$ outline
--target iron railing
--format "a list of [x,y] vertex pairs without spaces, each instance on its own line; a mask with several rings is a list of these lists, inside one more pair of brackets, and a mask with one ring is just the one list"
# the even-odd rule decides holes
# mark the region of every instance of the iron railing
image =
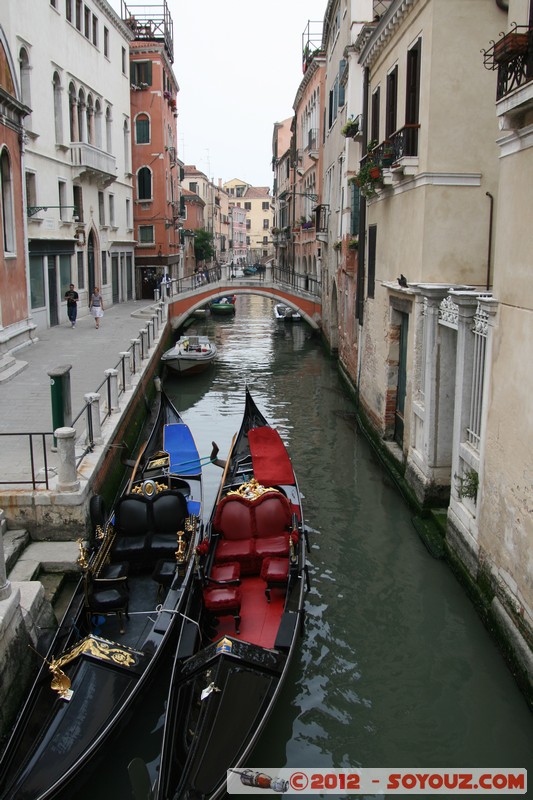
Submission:
[[[31,485],[34,490],[39,486],[44,485],[44,489],[49,489],[48,463],[47,448],[47,438],[53,443],[53,432],[7,432],[5,433],[0,433],[0,437],[12,437],[22,437],[28,440],[29,455],[31,471],[31,479],[27,480],[18,479],[9,481],[1,479],[0,485]],[[38,457],[34,443],[34,439],[40,439],[41,450],[42,466],[39,466]],[[37,473],[42,470],[44,477],[38,480]]]
[[497,100],[501,99],[516,89],[533,80],[533,28],[529,26],[519,26],[515,24],[509,32],[501,35],[500,39],[493,41],[488,49],[482,51],[485,67],[490,70],[497,70]]

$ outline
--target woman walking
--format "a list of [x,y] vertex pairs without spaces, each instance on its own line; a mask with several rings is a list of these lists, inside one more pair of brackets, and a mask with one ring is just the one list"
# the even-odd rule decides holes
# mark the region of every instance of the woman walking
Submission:
[[100,318],[103,317],[104,310],[103,299],[99,291],[99,287],[95,286],[93,292],[91,296],[89,308],[91,313],[95,320],[95,325],[96,329],[99,329]]

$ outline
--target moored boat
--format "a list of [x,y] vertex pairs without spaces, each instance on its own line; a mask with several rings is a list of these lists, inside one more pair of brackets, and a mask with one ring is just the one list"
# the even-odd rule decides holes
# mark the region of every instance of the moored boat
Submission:
[[132,715],[141,714],[146,691],[155,681],[164,679],[159,667],[175,649],[181,624],[180,614],[194,570],[194,552],[202,532],[202,463],[189,429],[164,392],[160,394],[157,416],[148,440],[139,453],[130,478],[111,515],[107,515],[100,495],[91,497],[91,518],[94,528],[94,541],[88,546],[80,540],[80,564],[82,576],[14,728],[0,762],[0,799],[5,800],[46,800],[76,796],[76,787],[88,780],[107,743],[121,735]]
[[184,335],[179,338],[175,345],[164,353],[161,357],[161,361],[172,370],[181,374],[196,374],[207,369],[215,359],[217,354],[217,349],[215,344],[209,340],[207,336],[191,335]]
[[277,431],[269,426],[247,390],[243,420],[230,452],[205,539],[197,547],[197,569],[179,639],[166,718],[158,783],[154,795],[159,800],[200,800],[219,797],[225,792],[227,770],[241,767],[249,757],[278,698],[302,629],[305,591],[307,585],[306,538],[300,492],[288,453]]
[[221,315],[230,315],[235,314],[236,295],[226,295],[212,301],[210,305],[210,310],[212,314]]
[[290,306],[283,304],[279,303],[274,305],[274,315],[276,319],[288,322],[298,321],[301,320],[301,315],[294,309]]

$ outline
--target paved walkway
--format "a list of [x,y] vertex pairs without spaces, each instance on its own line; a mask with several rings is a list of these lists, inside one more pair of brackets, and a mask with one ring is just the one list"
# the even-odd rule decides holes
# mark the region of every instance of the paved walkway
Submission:
[[[71,365],[70,377],[73,419],[78,415],[84,404],[84,395],[95,391],[104,379],[106,369],[115,368],[120,359],[120,353],[129,349],[132,339],[138,338],[140,330],[146,326],[147,317],[137,316],[150,307],[149,301],[143,300],[118,304],[106,310],[99,329],[95,328],[94,320],[89,315],[79,319],[75,328],[66,324],[38,331],[39,340],[35,344],[22,348],[14,354],[17,360],[27,362],[26,368],[7,381],[0,383],[0,432],[50,432],[53,428],[52,419],[50,379],[48,372],[62,366]],[[8,488],[1,481],[17,479],[22,464],[28,464],[28,448],[27,439],[13,436],[0,436],[0,490]]]

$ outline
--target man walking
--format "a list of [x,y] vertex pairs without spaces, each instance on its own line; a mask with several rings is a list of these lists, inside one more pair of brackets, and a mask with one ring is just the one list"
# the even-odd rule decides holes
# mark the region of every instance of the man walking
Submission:
[[74,284],[70,284],[69,290],[65,294],[65,298],[67,302],[67,314],[71,324],[72,329],[76,326],[77,312],[77,304],[79,297],[77,293],[74,288]]

